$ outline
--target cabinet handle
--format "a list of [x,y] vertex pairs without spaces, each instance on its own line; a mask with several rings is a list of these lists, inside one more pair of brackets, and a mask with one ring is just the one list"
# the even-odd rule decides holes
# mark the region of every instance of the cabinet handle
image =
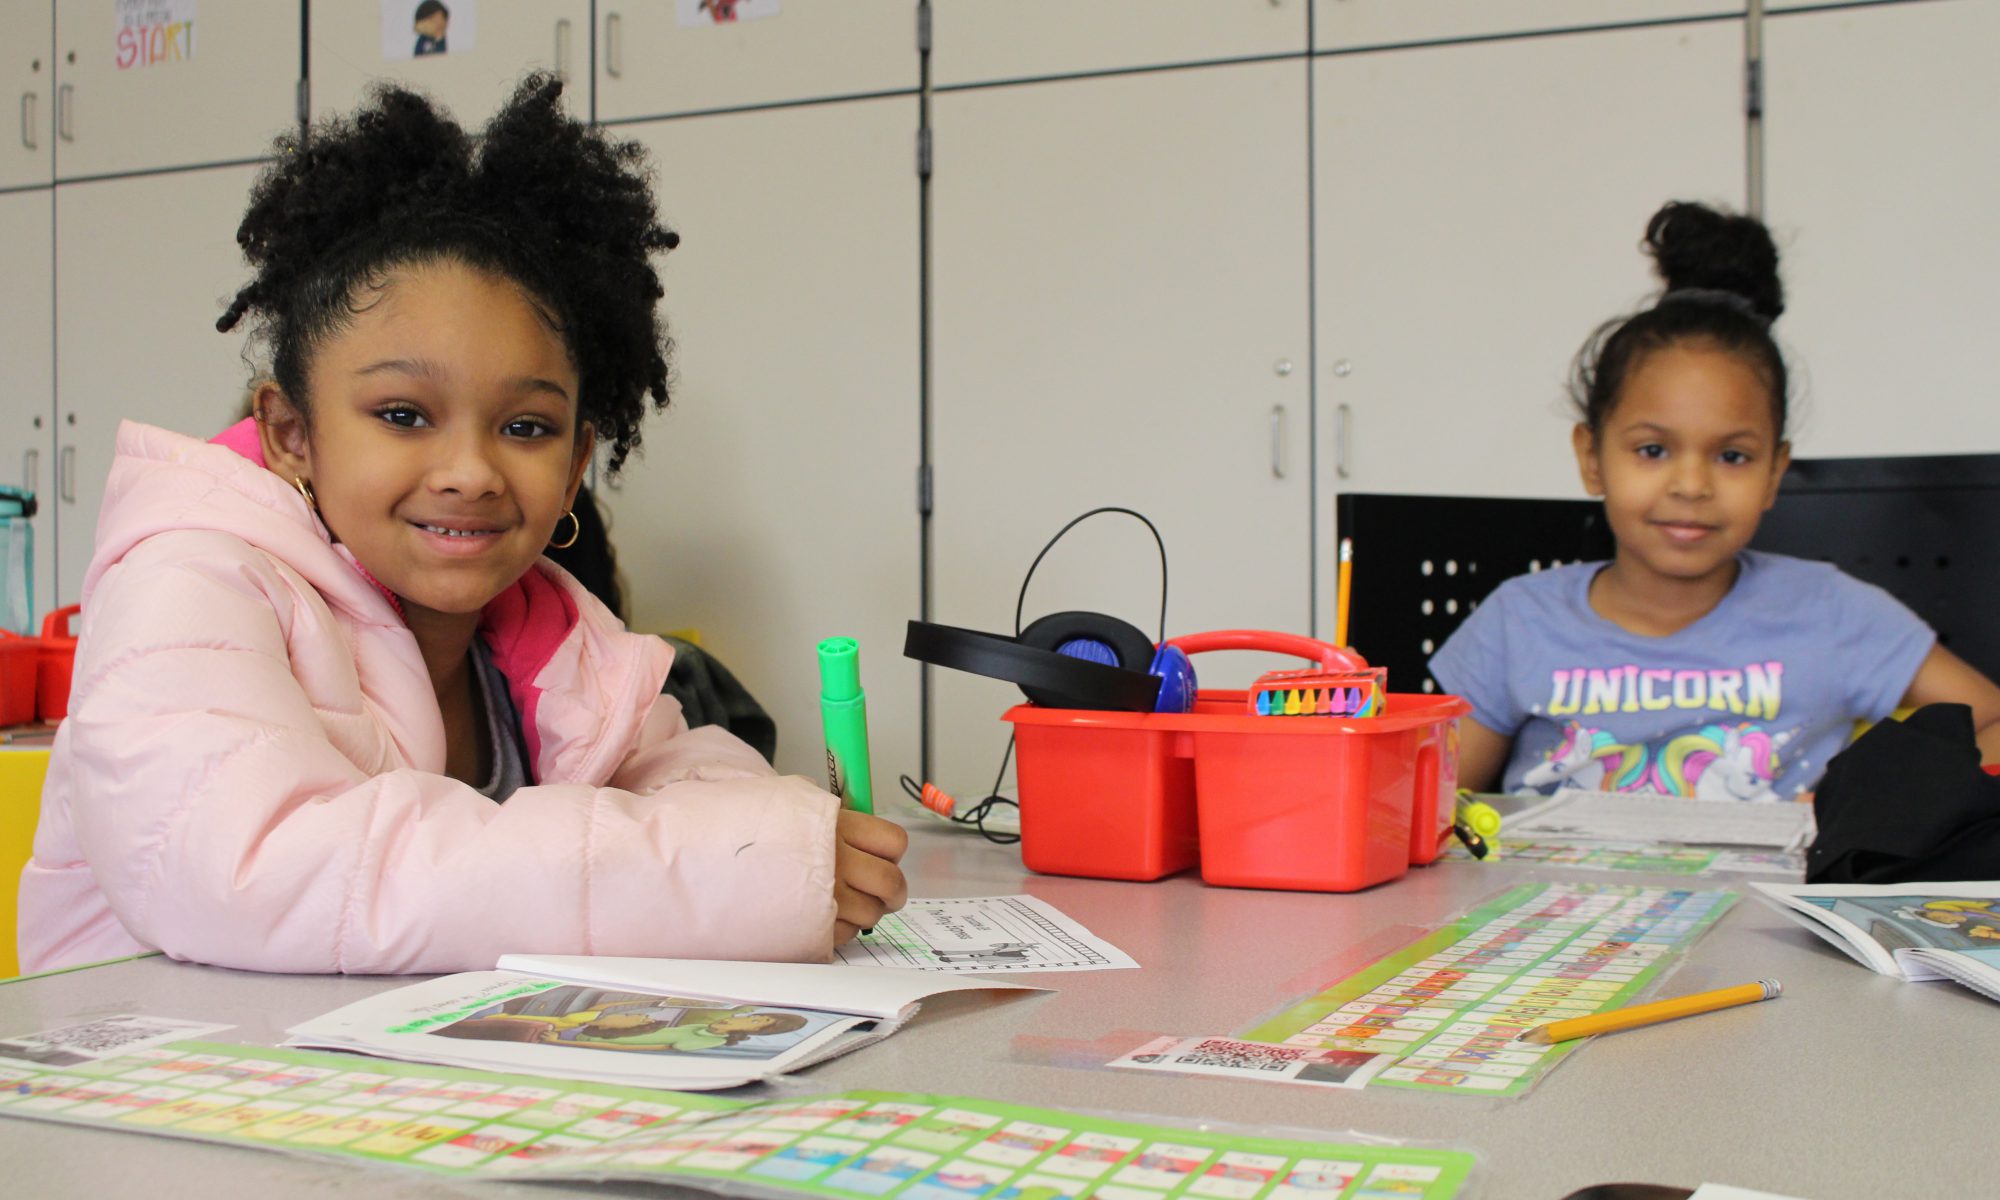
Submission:
[[23,487],[31,493],[38,492],[39,458],[39,449],[31,448],[24,451],[22,461],[22,475]]
[[605,28],[606,74],[612,78],[622,78],[622,15],[616,11],[606,15]]
[[1335,471],[1337,479],[1346,479],[1350,476],[1349,463],[1350,431],[1349,426],[1351,407],[1348,403],[1340,403],[1335,406]]
[[1283,461],[1285,408],[1281,405],[1273,405],[1270,414],[1271,451],[1271,471],[1273,479],[1285,479]]
[[22,93],[21,102],[21,139],[24,147],[32,150],[38,148],[38,143],[35,135],[37,95],[34,91]]
[[59,493],[62,500],[69,503],[75,503],[77,498],[75,492],[74,484],[76,457],[76,449],[74,445],[62,446],[58,466]]
[[571,24],[570,19],[564,18],[556,21],[554,40],[555,73],[559,79],[566,83],[570,80]]
[[74,86],[70,84],[61,84],[57,90],[57,129],[60,140],[74,142],[72,118]]

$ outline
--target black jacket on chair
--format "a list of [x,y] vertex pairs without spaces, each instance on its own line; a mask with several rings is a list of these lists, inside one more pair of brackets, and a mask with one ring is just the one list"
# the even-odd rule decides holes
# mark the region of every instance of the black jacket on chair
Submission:
[[1818,834],[1807,855],[1807,882],[1872,884],[2000,879],[2000,779],[1984,772],[1969,707],[1958,704],[1935,704],[1919,709],[1902,721],[1886,720],[1874,726],[1830,762],[1814,798]]

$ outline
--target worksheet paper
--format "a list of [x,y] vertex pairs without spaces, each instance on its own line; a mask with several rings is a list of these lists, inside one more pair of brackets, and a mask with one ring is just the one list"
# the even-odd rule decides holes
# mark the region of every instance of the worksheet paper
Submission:
[[911,968],[934,971],[986,973],[1120,969],[1139,966],[1130,957],[1045,902],[1029,895],[909,900],[903,909],[884,918],[873,930],[838,948],[838,961],[855,965]]
[[1582,837],[1601,840],[1768,847],[1789,850],[1804,846],[1813,835],[1812,806],[1795,802],[1767,803],[1707,800],[1636,793],[1608,793],[1563,789],[1545,801],[1503,818],[1503,836],[1535,840],[1542,837]]

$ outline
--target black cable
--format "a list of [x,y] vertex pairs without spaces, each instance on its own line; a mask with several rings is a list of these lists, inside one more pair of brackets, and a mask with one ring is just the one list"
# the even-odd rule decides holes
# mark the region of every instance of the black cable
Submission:
[[1161,534],[1149,519],[1135,510],[1118,506],[1103,506],[1088,511],[1071,520],[1048,541],[1034,560],[1025,576],[1018,595],[1014,629],[1016,638],[1021,634],[1026,591],[1037,567],[1046,555],[1069,530],[1090,517],[1105,513],[1122,513],[1133,517],[1143,523],[1152,534],[1158,549],[1161,568],[1161,600],[1157,642],[1165,642],[1168,589],[1167,559]]
[[[954,823],[974,825],[982,836],[996,844],[1011,845],[1020,842],[1020,834],[987,829],[985,819],[1000,805],[1014,807],[1018,815],[1018,802],[997,793],[1000,780],[996,779],[993,792],[961,813],[956,812],[944,818]],[[922,804],[922,787],[905,773],[900,778],[903,789],[914,800]],[[1002,774],[1007,760],[1003,755]],[[1012,742],[1010,737],[1009,752],[1011,754]]]
[[[1021,634],[1026,592],[1039,564],[1069,530],[1092,516],[1107,513],[1119,513],[1131,516],[1146,526],[1155,541],[1160,560],[1161,594],[1157,644],[1165,643],[1168,594],[1168,565],[1163,539],[1152,521],[1135,510],[1119,506],[1101,506],[1087,511],[1068,522],[1042,547],[1025,575],[1018,594],[1014,627],[1016,638]],[[1020,835],[986,829],[985,820],[999,804],[1013,807],[1019,813],[1018,802],[999,793],[1015,744],[1011,734],[990,792],[962,813],[955,812],[946,819],[958,824],[972,824],[987,839],[997,844],[1010,845],[1020,842]],[[905,773],[899,777],[903,789],[912,799],[922,804],[922,786]]]

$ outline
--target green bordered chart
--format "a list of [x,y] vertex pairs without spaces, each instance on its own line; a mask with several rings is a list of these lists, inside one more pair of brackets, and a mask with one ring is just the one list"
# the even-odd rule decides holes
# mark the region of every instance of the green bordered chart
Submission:
[[1239,1136],[1097,1118],[969,1098],[862,1091],[745,1103],[701,1095],[389,1062],[337,1054],[182,1041],[83,1063],[0,1065],[0,1114],[412,1167],[445,1176],[570,1180],[733,1181],[766,1190],[832,1198],[883,1197],[899,1200],[1159,1200],[1198,1196],[1226,1200],[1440,1200],[1459,1195],[1475,1160],[1468,1152],[1437,1149]]
[[1660,976],[1737,899],[1734,892],[1617,885],[1530,882],[1243,1032],[1247,1040],[1392,1054],[1400,1061],[1379,1073],[1368,1086],[1496,1096],[1520,1095],[1581,1042],[1541,1046],[1518,1043],[1515,1035],[1533,1025],[1628,1004]]

